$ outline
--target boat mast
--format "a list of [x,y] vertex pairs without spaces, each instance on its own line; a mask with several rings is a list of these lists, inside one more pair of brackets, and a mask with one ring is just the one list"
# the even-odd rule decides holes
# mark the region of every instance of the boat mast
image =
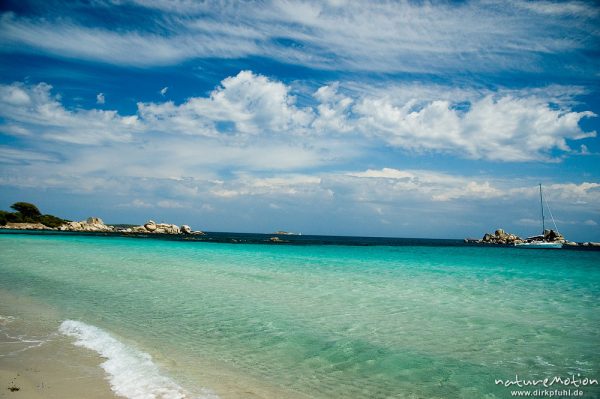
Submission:
[[539,184],[540,198],[541,211],[542,225],[542,235],[544,234],[545,230],[545,229],[544,210],[543,205],[542,187],[541,183]]

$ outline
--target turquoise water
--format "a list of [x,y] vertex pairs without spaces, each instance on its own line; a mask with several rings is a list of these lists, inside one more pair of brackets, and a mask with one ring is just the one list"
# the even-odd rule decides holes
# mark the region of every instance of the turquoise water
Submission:
[[[159,370],[185,388],[190,396],[205,397],[207,387],[220,397],[299,397],[322,398],[510,398],[510,389],[496,384],[494,379],[534,379],[572,375],[600,379],[600,252],[454,246],[413,246],[391,247],[242,245],[82,236],[35,236],[0,234],[0,290],[38,300],[57,309],[62,319],[77,320],[100,329],[132,348],[151,355]],[[600,392],[597,386],[581,388],[587,397],[598,397]]]

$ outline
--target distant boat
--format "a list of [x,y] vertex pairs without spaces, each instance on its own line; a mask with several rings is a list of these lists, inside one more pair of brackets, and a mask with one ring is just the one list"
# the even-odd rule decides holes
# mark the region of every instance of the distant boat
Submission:
[[281,235],[303,235],[300,233],[298,233],[283,231],[280,230],[275,232],[272,234]]
[[[547,241],[543,240],[549,235],[546,230],[545,227],[544,204],[542,186],[543,185],[539,184],[540,202],[541,210],[542,232],[541,236],[530,237],[527,239],[528,241],[521,243],[516,243],[515,246],[520,248],[541,249],[559,249],[563,247],[563,243],[561,242]],[[554,237],[561,235],[558,231],[557,227],[549,207],[548,208],[556,231],[550,230],[550,233],[554,233],[553,236]],[[548,206],[547,202],[545,206]]]
[[563,244],[561,243],[550,242],[540,241],[532,241],[530,242],[516,243],[515,246],[520,248],[537,249],[558,249],[562,248]]

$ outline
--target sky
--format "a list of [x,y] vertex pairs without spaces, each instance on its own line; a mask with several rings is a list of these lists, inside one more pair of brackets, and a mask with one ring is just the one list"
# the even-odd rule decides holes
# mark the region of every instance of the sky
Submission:
[[107,222],[140,224],[150,219],[207,231],[270,232],[281,230],[311,234],[448,238],[477,237],[500,228],[526,237],[541,231],[538,184],[542,184],[552,219],[546,209],[547,223],[574,241],[600,241],[600,8],[596,2],[499,0],[465,1],[323,1],[289,0],[257,1],[124,0],[55,1],[3,0],[0,4],[0,210],[18,201],[33,202],[44,212],[77,221],[95,215]]

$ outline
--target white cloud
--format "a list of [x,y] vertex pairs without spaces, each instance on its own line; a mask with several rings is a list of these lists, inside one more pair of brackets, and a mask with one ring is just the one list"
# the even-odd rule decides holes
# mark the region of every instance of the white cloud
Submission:
[[52,23],[46,20],[32,20],[18,17],[10,13],[5,13],[0,18],[0,50],[19,51],[29,48],[64,57],[99,61],[123,65],[143,66],[172,64],[188,58],[191,54],[185,49],[186,42],[191,39],[182,38],[177,40],[178,44],[167,38],[156,35],[132,32],[126,33],[113,32],[99,28],[92,28],[68,22]]
[[539,0],[534,2],[530,1],[520,1],[513,3],[518,7],[520,7],[526,10],[530,10],[543,15],[572,15],[586,17],[594,16],[598,14],[598,9],[591,4],[579,1],[563,2],[547,1]]
[[137,116],[130,116],[122,117],[115,111],[106,111],[94,109],[86,110],[82,109],[70,110],[65,108],[60,101],[60,97],[51,95],[52,86],[45,83],[34,85],[27,85],[20,83],[14,83],[10,85],[0,85],[0,115],[5,121],[6,125],[0,125],[0,129],[8,133],[15,133],[15,129],[19,129],[23,132],[34,132],[40,138],[77,144],[96,144],[110,142],[127,142],[132,140],[133,136],[140,128]]
[[587,226],[597,226],[598,224],[597,222],[591,219],[589,219],[583,222],[583,224]]
[[15,84],[11,85],[0,85],[0,98],[5,105],[9,106],[28,106],[32,101],[30,96],[27,92],[27,89],[21,84]]
[[541,222],[541,221],[537,219],[527,218],[520,218],[516,223],[516,224],[526,226],[540,226]]
[[[224,176],[214,172],[225,163],[214,163],[195,168],[191,157],[181,156],[168,147],[162,155],[174,153],[170,158],[162,158],[154,152],[133,153],[129,144],[123,144],[119,152],[102,152],[96,159],[91,156],[96,149],[86,149],[75,157],[67,156],[63,162],[50,164],[44,160],[26,163],[6,164],[0,169],[0,187],[9,187],[17,193],[20,188],[49,189],[47,193],[76,194],[108,199],[100,205],[106,209],[115,206],[137,212],[140,221],[148,219],[147,209],[157,209],[166,220],[190,224],[206,229],[210,217],[213,229],[233,228],[243,219],[255,227],[245,227],[251,231],[261,231],[260,225],[274,220],[291,231],[361,234],[374,234],[446,236],[479,235],[498,227],[523,235],[530,235],[537,231],[539,207],[537,179],[522,177],[518,179],[499,178],[493,174],[464,175],[433,170],[384,168],[342,172],[328,171],[301,173],[260,170],[230,173]],[[544,183],[545,194],[561,231],[572,232],[583,226],[594,227],[589,221],[570,225],[570,220],[595,220],[599,213],[596,204],[600,203],[600,183],[591,182]],[[177,220],[168,215],[185,214],[185,219]],[[270,226],[264,231],[271,231],[277,226]]]
[[130,208],[130,207],[135,208],[150,208],[153,206],[152,205],[140,199],[135,199],[129,203],[124,204],[120,204],[119,207]]
[[21,164],[35,162],[40,162],[44,163],[49,162],[56,162],[58,161],[57,157],[47,153],[43,153],[39,152],[20,149],[13,148],[6,146],[0,146],[0,158],[2,163],[17,164]]
[[[594,49],[598,14],[597,8],[577,1],[563,2],[491,1],[454,3],[372,2],[348,2],[340,7],[339,3],[301,0],[273,0],[265,2],[191,2],[139,1],[138,6],[161,9],[161,16],[147,22],[149,27],[159,26],[161,32],[123,29],[118,32],[81,24],[64,17],[56,20],[23,18],[10,13],[3,14],[0,24],[0,49],[7,51],[41,51],[62,56],[126,65],[143,66],[172,64],[199,57],[239,58],[252,55],[273,58],[282,62],[336,70],[360,70],[394,72],[424,72],[520,70],[535,71],[543,67],[543,56],[563,54],[564,72],[572,74],[571,62],[577,63],[583,76],[594,69],[595,61],[587,57],[585,49]],[[108,12],[119,12],[120,3],[113,3]],[[553,63],[554,73],[562,68]]]
[[176,209],[189,207],[189,205],[187,206],[182,203],[182,202],[174,200],[161,200],[157,202],[157,206],[161,208]]
[[347,96],[338,93],[339,83],[321,87],[314,93],[314,98],[320,102],[317,106],[318,117],[313,124],[313,128],[319,132],[339,132],[344,133],[349,132],[355,129],[350,121],[351,117],[352,107],[354,100]]
[[226,184],[219,184],[209,191],[213,196],[224,198],[232,198],[240,196],[261,196],[270,197],[274,196],[303,197],[312,197],[320,192],[319,196],[326,197],[330,196],[329,192],[321,187],[321,178],[317,176],[303,175],[282,175],[275,177],[263,178],[259,178],[246,174],[241,174]]
[[105,97],[103,93],[98,93],[96,97],[96,100],[97,104],[105,104]]
[[154,129],[193,135],[216,136],[220,133],[220,123],[231,123],[230,133],[257,135],[263,133],[286,133],[305,128],[313,118],[310,110],[297,108],[295,104],[295,98],[290,93],[290,88],[280,82],[271,80],[264,76],[255,74],[250,71],[241,71],[238,75],[224,79],[219,87],[214,90],[208,98],[200,97],[191,98],[181,105],[176,105],[172,102],[159,103],[138,103],[138,112],[141,118]]
[[165,87],[160,90],[160,94],[163,96],[165,96],[169,88],[167,87]]
[[380,170],[374,170],[370,169],[366,171],[362,172],[356,172],[348,173],[349,176],[371,178],[380,178],[402,180],[408,180],[415,179],[416,175],[412,172],[389,168],[384,168]]
[[[474,177],[451,174],[429,170],[401,170],[390,168],[384,168],[379,170],[370,169],[362,172],[350,172],[345,175],[359,179],[356,186],[362,186],[367,189],[358,196],[364,201],[376,200],[382,197],[392,201],[395,196],[411,196],[432,201],[450,201],[459,200],[463,201],[498,200],[512,199],[530,201],[538,196],[537,185],[533,184],[522,186],[509,180],[491,177]],[[584,205],[588,203],[600,203],[600,184],[593,182],[583,182],[578,184],[574,183],[559,183],[544,185],[545,198],[553,204],[573,205],[575,204]],[[373,196],[368,194],[369,190],[373,191]],[[365,185],[360,180],[366,181]]]
[[[476,179],[439,172],[423,170],[401,170],[390,168],[384,168],[380,170],[369,169],[363,172],[353,172],[346,174],[352,177],[374,181],[374,183],[366,183],[369,188],[374,189],[375,198],[387,191],[389,192],[388,200],[396,196],[405,195],[421,198],[431,201],[450,201],[458,199],[471,200],[478,200],[510,196],[510,192],[491,185],[489,181],[482,179]],[[365,192],[359,195],[362,201],[370,201],[371,196]],[[358,186],[364,183],[357,182]]]
[[580,129],[579,123],[582,118],[596,116],[591,112],[574,112],[563,109],[553,110],[547,101],[534,97],[488,96],[469,102],[469,109],[465,111],[453,107],[454,103],[447,100],[436,100],[428,102],[415,109],[415,101],[410,101],[402,105],[394,105],[393,99],[385,98],[364,98],[354,109],[354,113],[358,116],[357,127],[365,132],[370,132],[394,146],[415,151],[441,151],[461,154],[468,158],[501,161],[522,161],[548,159],[550,150],[570,151],[566,139],[576,140],[588,137],[595,137],[595,132],[585,132]]
[[[49,84],[27,85],[20,83],[0,86],[0,117],[5,118],[1,130],[12,135],[78,144],[141,143],[148,158],[168,160],[177,152],[179,158],[200,165],[221,160],[247,166],[260,164],[283,169],[310,167],[326,163],[338,163],[361,155],[371,147],[383,144],[413,152],[431,151],[449,153],[459,157],[500,161],[557,160],[549,154],[576,154],[568,142],[596,136],[594,132],[585,132],[579,126],[581,119],[594,116],[590,111],[573,112],[566,94],[574,91],[567,86],[563,92],[553,86],[546,92],[539,89],[491,93],[459,90],[454,93],[462,96],[451,100],[444,96],[442,88],[424,86],[412,96],[400,87],[359,91],[343,88],[337,83],[318,88],[314,94],[315,104],[305,107],[298,107],[293,89],[283,83],[249,71],[242,71],[236,75],[225,79],[206,97],[193,97],[180,104],[169,101],[158,103],[138,103],[137,114],[123,116],[112,110],[64,108],[58,95],[53,95]],[[141,151],[135,147],[128,152],[128,158]],[[173,154],[165,156],[166,149],[172,150]],[[436,91],[442,99],[434,100]]]
[[580,184],[570,183],[552,184],[544,186],[545,197],[547,200],[558,201],[575,205],[596,204],[600,204],[600,184],[595,182],[584,182]]

